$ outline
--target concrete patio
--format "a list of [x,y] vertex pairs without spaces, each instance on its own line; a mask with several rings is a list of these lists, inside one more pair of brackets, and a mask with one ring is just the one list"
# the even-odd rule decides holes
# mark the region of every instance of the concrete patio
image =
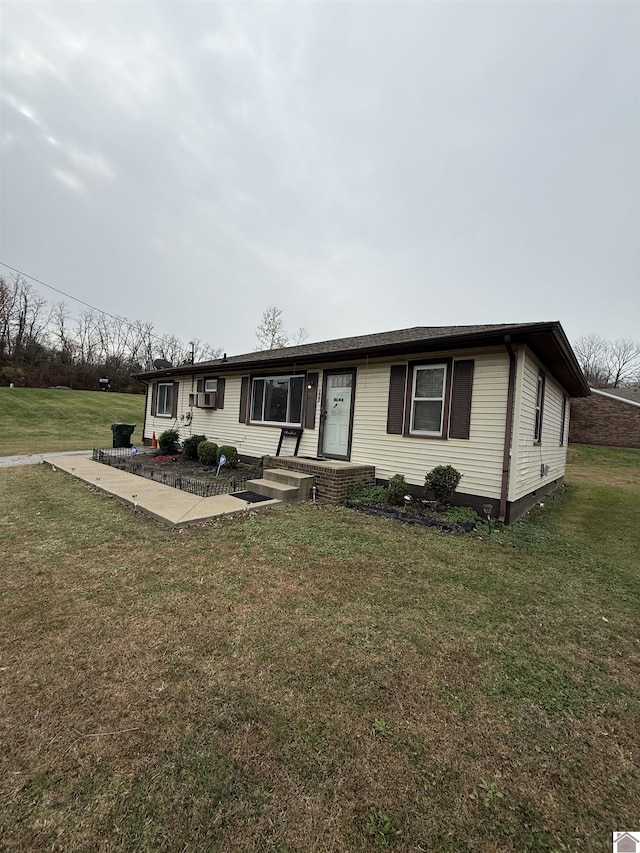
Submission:
[[217,516],[242,512],[250,508],[256,509],[280,504],[280,500],[270,499],[255,504],[229,495],[222,495],[203,498],[157,482],[93,461],[85,456],[52,456],[44,456],[43,461],[55,469],[59,469],[80,479],[105,493],[139,509],[158,521],[179,527],[206,521]]

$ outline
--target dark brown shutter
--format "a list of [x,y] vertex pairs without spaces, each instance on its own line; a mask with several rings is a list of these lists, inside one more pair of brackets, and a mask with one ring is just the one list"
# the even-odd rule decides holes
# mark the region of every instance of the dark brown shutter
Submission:
[[240,403],[239,412],[239,423],[247,423],[249,419],[248,415],[249,399],[250,378],[247,376],[243,376],[241,383]]
[[307,373],[305,385],[305,397],[303,423],[305,429],[315,429],[316,406],[317,400],[317,393],[319,374],[316,372],[312,373]]
[[157,404],[158,382],[152,384],[151,407],[151,416],[156,416],[157,410]]
[[474,360],[460,360],[454,362],[449,433],[449,438],[470,439],[470,426],[472,391],[474,367]]
[[225,378],[218,378],[217,383],[217,394],[216,409],[224,409],[225,382]]
[[406,365],[392,365],[390,369],[390,377],[388,406],[387,433],[401,435],[403,432],[406,377],[407,369]]
[[197,393],[201,393],[204,392],[204,379],[198,379],[197,382]]
[[171,418],[177,418],[178,410],[178,398],[180,383],[175,381],[173,384],[172,405]]

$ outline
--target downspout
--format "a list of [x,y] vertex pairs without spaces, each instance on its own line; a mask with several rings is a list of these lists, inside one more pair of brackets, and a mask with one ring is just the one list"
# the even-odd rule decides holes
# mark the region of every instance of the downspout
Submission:
[[516,368],[516,356],[511,344],[511,336],[506,334],[504,342],[509,358],[509,370],[507,400],[507,408],[505,426],[505,432],[500,502],[499,521],[504,523],[507,515],[507,503],[511,458],[511,450],[513,427],[513,414],[515,390]]
[[140,380],[146,385],[145,392],[145,399],[144,414],[142,432],[142,445],[144,445],[147,418],[148,398],[149,382],[145,380]]

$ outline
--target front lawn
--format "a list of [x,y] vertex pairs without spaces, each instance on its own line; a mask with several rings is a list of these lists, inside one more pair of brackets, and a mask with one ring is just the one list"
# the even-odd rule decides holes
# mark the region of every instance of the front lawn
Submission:
[[526,520],[490,536],[456,535],[310,504],[265,511],[181,531],[165,528],[45,466],[0,470],[0,487],[2,744],[0,755],[0,837],[6,850],[107,851],[367,851],[389,844],[396,851],[538,852],[610,851],[612,830],[637,829],[640,806],[640,483],[612,450],[604,472],[619,471],[620,485],[584,475],[598,465],[574,463],[567,488]]
[[136,424],[132,440],[141,444],[145,401],[144,395],[30,388],[14,388],[0,387],[0,456],[74,450],[89,450],[95,447],[110,447],[113,439],[111,424],[118,422]]

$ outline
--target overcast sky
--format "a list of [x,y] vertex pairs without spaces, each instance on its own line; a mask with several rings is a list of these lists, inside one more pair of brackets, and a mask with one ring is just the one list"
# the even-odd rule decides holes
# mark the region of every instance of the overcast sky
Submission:
[[311,341],[413,326],[560,319],[570,339],[591,332],[640,339],[640,4],[633,2],[321,2],[10,2],[2,1],[2,122],[1,260],[112,313],[154,322],[157,332],[200,338],[232,354],[256,349],[255,329],[267,305],[281,306],[288,330],[306,326]]

